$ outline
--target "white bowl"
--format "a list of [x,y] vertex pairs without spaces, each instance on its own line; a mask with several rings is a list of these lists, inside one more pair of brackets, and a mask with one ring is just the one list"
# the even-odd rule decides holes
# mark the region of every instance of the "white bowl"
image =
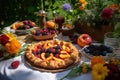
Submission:
[[[94,56],[103,56],[106,60],[109,56],[110,55],[114,53],[114,49],[113,48],[109,46],[105,46],[104,44],[97,44],[99,43],[95,44],[88,45],[82,48],[80,52],[86,57],[90,59]],[[93,45],[93,49],[92,46],[91,45]],[[91,50],[90,51],[90,49],[91,49]]]

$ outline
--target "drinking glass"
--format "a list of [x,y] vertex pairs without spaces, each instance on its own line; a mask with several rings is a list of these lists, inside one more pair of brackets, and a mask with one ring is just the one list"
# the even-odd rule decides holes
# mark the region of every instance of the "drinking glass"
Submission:
[[65,22],[65,18],[61,16],[56,16],[55,19],[55,23],[59,24],[58,25],[58,31],[59,33],[62,29],[63,23]]
[[119,45],[120,43],[120,38],[117,38],[113,37],[113,32],[107,32],[106,34],[105,32],[104,39],[104,44],[107,46],[109,46],[115,49],[120,47]]

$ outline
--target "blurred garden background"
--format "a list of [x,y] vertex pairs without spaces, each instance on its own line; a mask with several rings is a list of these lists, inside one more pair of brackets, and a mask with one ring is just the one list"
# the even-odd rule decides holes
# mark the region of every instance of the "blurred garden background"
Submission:
[[[63,3],[70,3],[70,4],[73,10],[74,9],[75,16],[73,17],[78,17],[78,15],[75,15],[78,14],[81,16],[83,16],[84,19],[86,19],[84,16],[88,17],[84,13],[77,10],[77,8],[79,9],[80,7],[77,7],[78,3],[80,0],[0,0],[0,27],[2,28],[10,25],[16,21],[31,20],[37,23],[36,24],[40,23],[39,22],[39,17],[34,13],[37,12],[40,10],[44,9],[47,13],[46,19],[54,19],[54,12],[55,10],[58,14],[63,15],[67,14],[61,10],[63,9],[61,8]],[[81,1],[85,1],[88,3],[84,3],[89,5],[87,6],[86,7],[86,11],[91,9],[96,6],[96,9],[97,7],[99,11],[90,11],[93,12],[98,12],[102,11],[103,7],[104,7],[109,4],[115,4],[120,5],[120,0],[81,0]],[[93,16],[96,17],[96,16],[92,15],[92,17],[89,17],[90,21],[91,20]],[[96,15],[99,13],[95,13]],[[81,14],[82,13],[84,14]],[[70,17],[71,19],[71,16]]]

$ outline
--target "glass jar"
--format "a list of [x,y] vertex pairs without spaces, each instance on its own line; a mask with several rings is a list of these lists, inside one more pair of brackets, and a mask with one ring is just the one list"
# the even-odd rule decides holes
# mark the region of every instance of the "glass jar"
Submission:
[[108,32],[104,34],[104,44],[107,46],[113,47],[115,49],[120,47],[120,38],[117,38],[113,37],[113,32]]

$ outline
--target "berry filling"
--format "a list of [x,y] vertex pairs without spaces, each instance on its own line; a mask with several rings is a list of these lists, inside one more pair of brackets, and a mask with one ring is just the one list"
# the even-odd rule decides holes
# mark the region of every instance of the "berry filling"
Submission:
[[[40,43],[37,47],[36,45],[36,48],[32,50],[32,52],[35,56],[39,58],[43,59],[47,58],[45,59],[49,58],[50,60],[50,56],[51,57],[55,56],[54,57],[62,59],[63,58],[68,58],[70,55],[70,49],[67,48],[70,48],[64,45],[59,45],[61,44],[53,46],[46,48],[42,47],[45,45],[40,45]],[[66,56],[67,55],[67,57],[63,57]],[[66,51],[65,52],[65,50],[66,50]]]

